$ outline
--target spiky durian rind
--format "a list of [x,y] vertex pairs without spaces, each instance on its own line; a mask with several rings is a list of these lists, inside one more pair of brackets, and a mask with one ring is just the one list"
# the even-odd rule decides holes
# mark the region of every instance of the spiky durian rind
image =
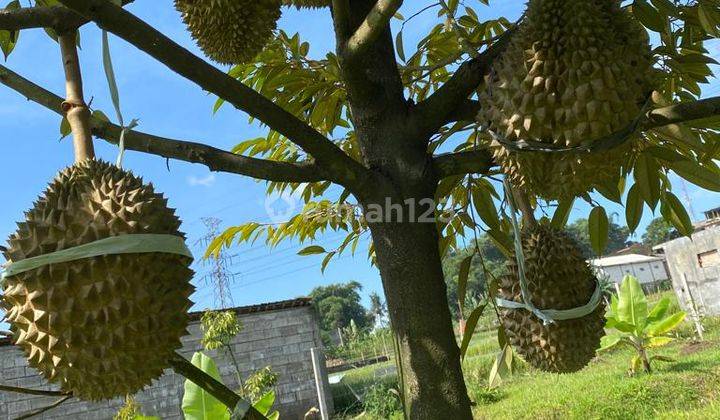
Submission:
[[283,0],[283,4],[287,6],[294,6],[298,9],[309,8],[323,8],[330,7],[332,3],[332,0]]
[[[528,288],[534,305],[540,309],[569,309],[585,305],[593,294],[597,284],[594,274],[582,255],[576,242],[566,233],[546,225],[528,229],[522,235]],[[509,341],[518,353],[531,365],[545,371],[561,373],[575,372],[586,366],[595,355],[604,332],[604,304],[600,304],[596,310],[580,319],[560,320],[547,326],[538,318],[527,310],[501,309],[501,319]],[[522,302],[517,266],[513,256],[508,263],[508,274],[500,279],[500,294],[504,299]]]
[[[181,347],[180,337],[184,336],[189,319],[187,312],[191,305],[189,297],[192,292],[190,258],[173,254],[150,253],[108,255],[48,265],[7,278],[4,287],[4,306],[16,342],[28,358],[28,363],[49,380],[80,399],[97,401],[135,393],[161,375],[171,355]],[[26,214],[26,220],[18,224],[18,230],[10,238],[5,256],[8,260],[17,261],[69,248],[113,236],[142,233],[182,235],[178,230],[180,222],[161,194],[155,193],[152,185],[143,185],[142,180],[123,170],[103,162],[88,160],[63,170]]]
[[176,9],[181,12],[183,20],[199,46],[208,57],[222,64],[243,64],[252,60],[260,53],[271,38],[281,14],[281,0],[175,0]]
[[[653,61],[647,34],[642,26],[621,8],[619,0],[530,0],[526,19],[512,39],[488,78],[488,88],[481,93],[482,108],[478,116],[478,121],[509,141],[535,140],[559,147],[583,146],[626,128],[640,113],[653,85]],[[514,182],[545,199],[558,199],[587,192],[595,185],[617,185],[622,169],[629,161],[635,146],[634,139],[613,150],[590,154],[574,152],[554,153],[511,152],[496,140],[488,142],[497,160]]]

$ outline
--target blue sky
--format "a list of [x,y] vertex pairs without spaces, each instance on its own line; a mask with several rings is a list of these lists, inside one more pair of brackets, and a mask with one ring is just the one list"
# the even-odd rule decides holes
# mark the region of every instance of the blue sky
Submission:
[[[165,67],[121,40],[111,37],[113,56],[125,119],[138,118],[141,124],[138,130],[173,138],[197,141],[228,149],[241,141],[262,135],[264,130],[247,124],[247,115],[225,106],[214,116],[211,111],[215,99],[184,79],[167,71]],[[205,233],[201,218],[210,216],[222,219],[224,227],[251,221],[265,222],[278,221],[269,212],[286,210],[282,201],[266,200],[263,183],[234,175],[211,173],[203,166],[171,161],[168,170],[164,158],[129,151],[123,165],[163,191],[184,222],[183,229],[188,234],[188,243],[197,257],[201,256],[205,247],[199,242]],[[0,154],[0,190],[4,196],[0,210],[0,238],[8,238],[23,213],[58,171],[72,162],[72,148],[69,139],[58,141],[60,117],[0,85],[0,128],[5,145]],[[294,243],[284,243],[272,251],[259,242],[254,245],[232,248],[231,271],[236,274],[232,287],[234,305],[244,305],[290,298],[307,294],[316,285],[357,280],[363,284],[366,303],[368,292],[382,291],[378,271],[366,260],[364,250],[355,257],[344,257],[330,264],[324,275],[319,271],[321,257],[300,257],[295,254],[302,247]],[[58,48],[41,30],[22,31],[19,44],[5,65],[62,96],[64,85]],[[93,24],[82,28],[82,47],[80,57],[84,73],[86,99],[92,98],[92,107],[113,116],[101,62],[100,33]],[[333,48],[333,34],[328,11],[298,11],[286,9],[279,26],[291,34],[297,32],[312,45],[311,54],[319,58]],[[170,0],[138,0],[127,8],[181,44],[199,53],[186,31]],[[432,10],[420,16],[405,28],[406,49],[438,22]],[[720,195],[686,185],[697,218],[702,217],[701,211],[720,205]],[[193,297],[197,310],[213,306],[212,291],[200,279],[210,268],[198,261],[196,265],[198,290]],[[479,7],[485,17],[504,15],[512,20],[519,17],[524,1],[497,2],[490,7]],[[114,161],[118,149],[102,141],[95,141],[99,158]],[[317,243],[331,249],[341,241],[341,235],[332,233],[318,239]],[[432,1],[406,2],[401,12],[407,17]],[[570,218],[586,217],[589,211],[588,205],[578,204]],[[608,204],[608,213],[621,213],[620,223],[624,223],[624,210],[616,204]],[[715,84],[707,90],[709,94],[720,94],[720,85]],[[640,232],[653,217],[646,210]],[[676,181],[676,190],[682,192],[680,183]]]

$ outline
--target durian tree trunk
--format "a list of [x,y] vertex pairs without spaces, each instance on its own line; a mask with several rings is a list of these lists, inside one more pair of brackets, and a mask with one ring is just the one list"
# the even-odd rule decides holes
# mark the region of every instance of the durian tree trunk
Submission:
[[439,253],[437,229],[433,224],[421,223],[382,223],[373,225],[371,229],[378,264],[381,274],[393,331],[396,337],[399,354],[398,361],[406,412],[410,419],[472,419],[469,400],[461,369],[459,349],[454,336]]
[[[414,104],[406,101],[396,62],[393,42],[389,27],[385,27],[375,42],[365,47],[360,55],[348,55],[343,46],[347,29],[336,22],[339,44],[338,49],[355,131],[364,165],[369,170],[363,186],[352,190],[364,209],[371,231],[377,263],[380,271],[392,326],[398,346],[406,416],[413,419],[472,419],[471,408],[460,363],[460,353],[454,334],[447,298],[439,247],[439,237],[434,216],[436,204],[434,197],[438,182],[427,147],[431,133],[423,131],[412,116]],[[354,31],[375,4],[375,0],[354,0],[349,3],[349,30]],[[380,213],[373,213],[373,209],[381,209]]]

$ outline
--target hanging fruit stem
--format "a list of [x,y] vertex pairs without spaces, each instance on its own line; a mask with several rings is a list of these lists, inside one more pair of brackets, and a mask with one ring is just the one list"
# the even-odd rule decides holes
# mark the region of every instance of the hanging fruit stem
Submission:
[[523,189],[517,188],[513,190],[513,194],[514,198],[519,210],[522,214],[524,223],[527,228],[534,228],[538,226],[537,220],[534,214],[534,210],[530,202],[527,192]]
[[66,98],[62,105],[62,109],[70,125],[73,137],[75,162],[80,162],[89,159],[94,159],[95,155],[92,140],[90,121],[90,112],[84,100],[83,95],[82,79],[76,45],[76,29],[58,34],[58,40],[60,45],[66,84]]

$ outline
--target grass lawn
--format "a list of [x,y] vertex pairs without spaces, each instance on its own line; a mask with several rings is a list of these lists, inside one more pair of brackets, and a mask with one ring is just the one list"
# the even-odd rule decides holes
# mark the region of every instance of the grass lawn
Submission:
[[[522,365],[514,375],[503,382],[499,388],[489,391],[487,387],[487,378],[497,350],[496,331],[478,331],[471,342],[463,367],[470,396],[476,404],[473,410],[476,419],[720,419],[720,318],[704,319],[706,326],[706,342],[693,343],[692,325],[688,320],[680,327],[678,340],[667,346],[650,350],[650,355],[672,356],[674,363],[653,362],[654,373],[628,377],[627,372],[633,352],[624,348],[600,354],[584,371],[573,374],[561,375],[544,373]],[[352,395],[348,395],[346,383],[354,389],[367,389],[374,383],[396,384],[396,376],[387,374],[392,361],[347,372],[341,383],[332,386],[337,409],[345,414],[346,418],[354,418],[363,411],[360,404],[349,407],[353,400]],[[378,418],[365,414],[358,417],[364,419]],[[648,296],[651,303],[660,296]]]

